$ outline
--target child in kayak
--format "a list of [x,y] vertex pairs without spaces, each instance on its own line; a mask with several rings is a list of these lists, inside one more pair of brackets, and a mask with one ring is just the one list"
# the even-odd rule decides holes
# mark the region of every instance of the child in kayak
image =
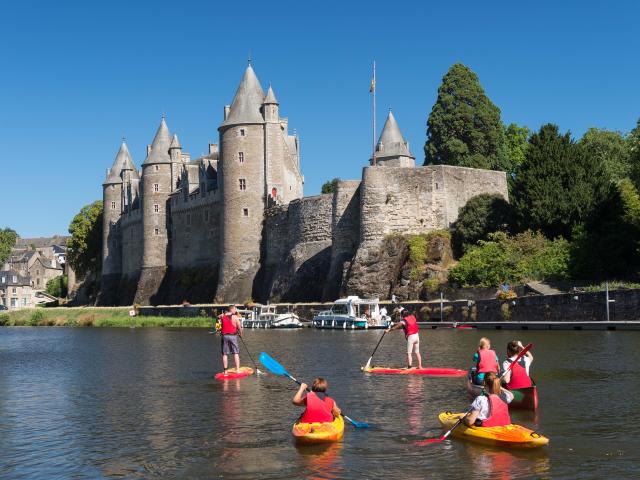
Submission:
[[484,390],[483,394],[475,398],[471,405],[471,412],[464,418],[464,423],[469,426],[485,426],[483,427],[510,425],[511,422],[508,410],[508,405],[513,399],[513,394],[508,390],[501,388],[500,379],[494,372],[487,372],[484,376]]
[[514,389],[527,388],[532,386],[532,382],[529,373],[531,364],[533,360],[533,356],[529,350],[520,360],[514,364],[510,371],[506,371],[524,347],[520,340],[513,340],[507,344],[507,353],[508,359],[503,362],[503,370],[507,372],[502,379],[509,389]]
[[304,396],[303,395],[308,387],[306,383],[301,383],[300,388],[293,398],[293,404],[299,406],[306,406],[305,410],[301,416],[299,421],[303,423],[312,423],[317,422],[324,423],[331,422],[342,413],[333,399],[326,394],[328,383],[324,378],[318,377],[314,381],[311,387],[311,391]]
[[415,353],[418,364],[418,369],[422,369],[422,360],[419,348],[419,338],[418,329],[419,331],[417,320],[414,315],[410,314],[410,312],[402,307],[400,307],[399,310],[402,317],[401,321],[386,330],[387,332],[402,328],[404,331],[407,342],[407,368],[412,369],[412,353]]
[[479,342],[478,350],[474,353],[473,360],[476,365],[476,371],[473,379],[475,384],[482,385],[486,373],[492,373],[497,374],[499,371],[499,360],[495,351],[491,349],[491,343],[489,339],[485,337],[482,337]]

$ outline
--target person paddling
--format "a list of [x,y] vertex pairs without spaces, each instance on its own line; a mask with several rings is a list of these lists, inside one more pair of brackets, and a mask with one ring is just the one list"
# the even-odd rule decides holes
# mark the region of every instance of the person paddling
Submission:
[[422,369],[422,360],[419,348],[419,335],[418,333],[419,329],[417,321],[414,315],[402,307],[399,307],[399,311],[402,317],[402,320],[386,330],[387,332],[402,328],[404,331],[407,342],[407,368],[412,369],[412,353],[415,353],[418,365],[418,369]]
[[507,371],[510,365],[524,348],[522,342],[518,340],[511,340],[507,346],[507,353],[508,359],[503,362],[503,370],[506,372],[502,380],[507,386],[508,389],[518,389],[532,387],[532,382],[530,376],[530,366],[533,360],[533,356],[529,350],[512,366],[511,370]]
[[221,345],[223,369],[223,375],[227,375],[228,365],[228,355],[233,355],[234,359],[236,372],[240,372],[240,364],[238,336],[242,336],[243,332],[242,322],[239,315],[237,315],[237,310],[235,305],[230,305],[225,313],[218,316],[221,321],[221,328],[220,332],[222,335]]
[[485,374],[490,373],[498,374],[499,370],[499,360],[495,351],[491,349],[491,343],[489,339],[485,337],[482,337],[479,342],[478,350],[474,353],[473,360],[476,364],[476,372],[473,379],[475,384],[482,385],[484,380]]
[[469,426],[477,426],[488,427],[510,425],[511,421],[508,409],[508,405],[513,399],[513,394],[506,389],[501,388],[500,379],[494,372],[487,372],[484,376],[484,389],[483,394],[475,398],[471,405],[471,412],[464,419],[464,423]]
[[301,383],[299,388],[292,401],[294,405],[307,407],[298,421],[304,423],[326,423],[331,422],[342,413],[333,399],[326,394],[328,383],[324,378],[318,377],[314,381],[311,387],[311,391],[303,396],[308,387],[306,383]]

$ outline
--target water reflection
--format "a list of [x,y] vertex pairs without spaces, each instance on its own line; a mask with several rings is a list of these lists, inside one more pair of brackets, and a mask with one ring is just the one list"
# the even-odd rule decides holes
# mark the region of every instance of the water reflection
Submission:
[[409,375],[404,386],[404,404],[407,409],[407,420],[409,427],[407,432],[412,435],[417,435],[424,432],[423,418],[425,407],[425,380],[416,375]]
[[313,445],[296,445],[296,448],[302,459],[305,469],[309,472],[304,476],[308,479],[339,479],[343,471],[340,461],[340,452],[343,447],[343,441],[334,443]]
[[546,450],[526,452],[528,451],[507,450],[471,445],[467,445],[466,452],[472,462],[474,475],[475,478],[487,478],[503,480],[511,480],[521,478],[539,478],[548,476],[550,463]]

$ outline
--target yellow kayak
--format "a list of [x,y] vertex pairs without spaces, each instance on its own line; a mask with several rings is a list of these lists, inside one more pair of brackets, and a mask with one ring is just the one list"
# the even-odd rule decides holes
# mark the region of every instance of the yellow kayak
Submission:
[[331,422],[319,423],[321,422],[307,423],[297,422],[293,425],[292,432],[296,442],[306,444],[333,442],[340,440],[343,436],[344,430],[344,421],[342,416],[338,416]]
[[[520,449],[537,448],[547,445],[550,439],[520,425],[513,424],[495,427],[469,427],[462,423],[450,434],[454,437],[468,440],[484,444],[506,448],[516,448]],[[459,413],[443,412],[439,414],[439,420],[442,425],[443,429],[448,431],[465,413]]]

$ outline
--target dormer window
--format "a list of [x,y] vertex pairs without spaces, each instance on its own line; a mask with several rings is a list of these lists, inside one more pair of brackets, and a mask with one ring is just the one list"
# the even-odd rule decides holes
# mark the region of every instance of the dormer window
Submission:
[[244,154],[243,152],[239,152],[238,155],[238,159],[239,163],[244,163]]
[[17,283],[18,281],[17,275],[16,277],[15,275],[11,278],[13,279],[13,283]]
[[1,279],[2,283],[6,283],[6,277],[3,276]]

